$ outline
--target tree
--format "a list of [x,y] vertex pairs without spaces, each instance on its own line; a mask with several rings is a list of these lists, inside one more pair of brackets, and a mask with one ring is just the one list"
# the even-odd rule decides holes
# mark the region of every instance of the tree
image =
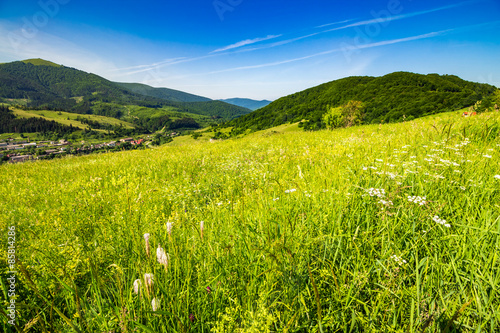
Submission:
[[334,107],[328,106],[328,111],[324,114],[323,119],[323,121],[328,129],[332,130],[335,128],[341,127],[343,122],[342,119],[342,108],[340,107]]
[[349,101],[346,105],[342,106],[342,115],[344,127],[349,127],[361,124],[364,116],[363,112],[364,106],[362,102],[358,101]]
[[362,102],[358,101],[349,101],[348,103],[340,107],[332,107],[328,106],[328,111],[324,115],[322,119],[325,124],[327,128],[332,129],[340,127],[349,127],[361,124],[364,116],[363,109],[364,111],[364,106]]

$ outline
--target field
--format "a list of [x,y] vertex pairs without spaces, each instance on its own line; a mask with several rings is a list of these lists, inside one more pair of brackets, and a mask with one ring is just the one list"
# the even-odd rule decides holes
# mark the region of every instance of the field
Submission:
[[[47,120],[51,121],[53,120],[57,122],[67,126],[71,125],[74,127],[84,129],[89,127],[85,124],[77,120],[76,121],[77,117],[84,118],[88,119],[92,121],[96,121],[102,124],[108,124],[114,126],[119,126],[121,125],[125,128],[134,128],[134,126],[127,122],[114,118],[96,115],[92,115],[80,114],[58,111],[40,110],[24,110],[13,108],[14,114],[18,117],[26,118],[37,117],[41,117]],[[102,130],[96,129],[96,131],[106,131]]]
[[2,274],[2,331],[9,332],[7,321],[8,231],[15,232],[16,320],[18,332],[455,332],[492,332],[500,330],[500,222],[499,113],[488,113],[462,119],[459,111],[397,124],[374,125],[320,132],[301,132],[293,125],[216,143],[191,139],[148,150],[63,158],[58,160],[0,166],[0,195],[2,254],[0,262]]

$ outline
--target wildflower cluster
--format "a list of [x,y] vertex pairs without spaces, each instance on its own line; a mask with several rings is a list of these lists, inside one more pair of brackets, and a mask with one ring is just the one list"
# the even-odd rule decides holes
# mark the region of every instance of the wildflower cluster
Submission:
[[408,196],[408,201],[412,202],[416,204],[421,205],[421,206],[426,204],[426,198],[424,195],[423,197],[417,196]]
[[381,204],[385,206],[391,207],[392,205],[393,207],[393,202],[389,200],[387,200],[387,201],[382,199],[378,202]]
[[407,263],[407,261],[401,257],[395,256],[397,255],[392,255],[390,258],[394,260],[395,262],[401,266]]
[[368,194],[369,195],[373,197],[374,196],[378,197],[379,198],[385,198],[385,190],[383,189],[370,188],[366,190]]
[[450,228],[451,226],[452,225],[448,224],[446,220],[442,219],[437,216],[434,216],[433,219],[433,221],[444,226],[445,227]]

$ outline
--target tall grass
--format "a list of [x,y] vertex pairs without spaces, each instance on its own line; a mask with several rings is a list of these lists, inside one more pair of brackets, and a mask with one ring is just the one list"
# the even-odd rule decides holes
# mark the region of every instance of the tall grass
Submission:
[[[499,115],[491,113],[465,119],[454,113],[398,124],[365,126],[343,130],[256,135],[215,143],[201,143],[150,150],[86,156],[0,167],[0,198],[2,242],[7,242],[7,226],[17,226],[18,276],[18,330],[34,332],[344,332],[500,331],[499,206]],[[159,244],[170,255],[166,267],[155,256]],[[144,274],[153,274],[153,286],[148,289]],[[150,256],[146,252],[144,234],[149,232]],[[2,275],[2,302],[6,304],[5,279]],[[1,270],[7,272],[6,255],[2,255]],[[134,293],[135,280],[141,280],[139,294]],[[16,330],[5,322],[1,327],[5,332]],[[173,223],[170,235],[167,230],[166,222]]]

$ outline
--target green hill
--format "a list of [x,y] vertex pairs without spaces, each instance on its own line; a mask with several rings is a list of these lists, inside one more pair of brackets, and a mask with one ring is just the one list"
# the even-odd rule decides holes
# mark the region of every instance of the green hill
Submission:
[[179,110],[185,112],[189,112],[197,114],[206,115],[213,117],[215,119],[234,119],[241,116],[245,115],[251,112],[251,110],[246,108],[230,104],[220,101],[212,101],[205,102],[198,102],[184,103],[179,106]]
[[0,97],[8,99],[26,99],[26,106],[32,108],[43,108],[80,113],[92,113],[92,103],[98,101],[111,101],[122,104],[139,104],[157,106],[162,103],[151,98],[133,93],[99,76],[71,68],[62,66],[56,67],[38,59],[36,61],[14,62],[0,65]]
[[136,83],[122,83],[116,82],[118,85],[135,93],[156,98],[168,100],[176,102],[202,102],[211,101],[211,99],[205,97],[199,96],[176,90],[167,88],[155,88],[144,84]]
[[236,134],[249,130],[261,130],[287,123],[305,120],[304,129],[318,129],[325,128],[321,118],[329,106],[334,107],[341,106],[351,100],[363,101],[365,108],[364,123],[398,122],[405,118],[410,119],[437,113],[456,110],[473,105],[478,101],[493,95],[498,90],[493,86],[465,81],[456,76],[432,74],[424,75],[405,72],[396,72],[380,77],[349,77],[330,82],[281,98],[265,107],[228,123],[228,126],[233,126]]
[[[226,121],[250,112],[250,110],[226,103],[206,99],[202,97],[168,89],[159,89],[137,84],[118,84],[105,79],[97,75],[71,68],[57,65],[51,62],[40,59],[31,59],[29,60],[0,64],[0,102],[6,102],[12,104],[21,104],[31,109],[45,109],[87,114],[95,114],[119,118],[126,116],[126,105],[133,105],[152,108],[173,108],[178,111],[203,115]],[[167,91],[170,92],[171,99],[167,98]],[[150,95],[140,94],[139,90]],[[134,91],[129,90],[126,86],[131,87]]]

